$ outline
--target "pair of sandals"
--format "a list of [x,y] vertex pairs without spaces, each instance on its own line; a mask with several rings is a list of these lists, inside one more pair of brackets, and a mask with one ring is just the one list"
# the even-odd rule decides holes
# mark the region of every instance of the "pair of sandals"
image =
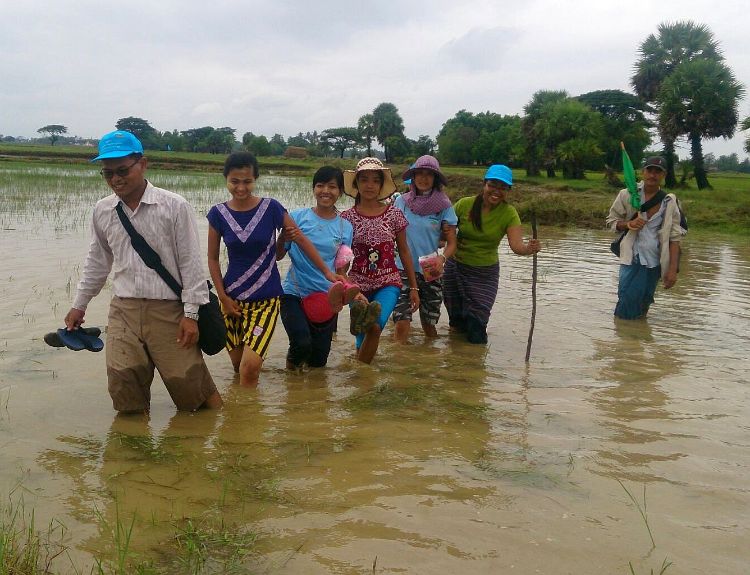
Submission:
[[359,286],[353,283],[346,281],[337,281],[331,285],[327,293],[327,297],[333,313],[336,314],[342,310],[344,305],[350,304],[360,292]]
[[365,303],[359,300],[352,302],[350,309],[350,333],[355,336],[365,334],[374,324],[378,322],[381,311],[381,304],[376,301]]
[[99,352],[103,349],[104,345],[103,341],[98,337],[101,335],[101,329],[97,327],[82,328],[82,327],[75,330],[69,331],[65,328],[61,328],[53,332],[47,333],[43,338],[46,343],[53,347],[64,347],[76,351],[87,350],[95,352]]

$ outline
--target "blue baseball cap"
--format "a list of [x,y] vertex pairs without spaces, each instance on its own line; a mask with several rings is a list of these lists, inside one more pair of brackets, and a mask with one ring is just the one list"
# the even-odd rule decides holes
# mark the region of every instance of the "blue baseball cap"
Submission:
[[144,154],[143,146],[136,136],[130,132],[121,130],[117,130],[106,134],[100,139],[98,147],[99,155],[92,159],[92,162],[105,159],[118,158],[125,157],[135,153]]
[[509,186],[512,186],[512,173],[511,169],[504,165],[497,164],[489,167],[485,174],[484,179],[487,180],[499,180],[505,183]]

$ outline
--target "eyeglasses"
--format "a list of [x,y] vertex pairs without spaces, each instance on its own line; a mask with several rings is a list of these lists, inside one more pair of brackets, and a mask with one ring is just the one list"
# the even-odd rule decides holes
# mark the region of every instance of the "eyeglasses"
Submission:
[[128,166],[121,166],[114,170],[103,168],[99,173],[107,180],[111,180],[115,175],[121,178],[127,177],[131,169],[139,162],[141,158],[137,158],[133,163]]
[[489,180],[485,183],[487,187],[493,190],[506,191],[511,188],[506,183],[494,180]]

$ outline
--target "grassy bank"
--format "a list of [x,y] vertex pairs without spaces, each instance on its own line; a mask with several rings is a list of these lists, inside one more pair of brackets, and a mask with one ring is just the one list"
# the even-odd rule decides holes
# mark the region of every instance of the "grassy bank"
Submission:
[[[514,173],[514,187],[509,199],[517,208],[523,220],[527,222],[531,212],[535,212],[540,224],[567,227],[603,228],[605,217],[618,188],[610,186],[602,173],[589,172],[585,180],[568,180],[560,178],[525,178],[525,171],[516,169]],[[686,188],[675,190],[682,204],[691,228],[734,234],[750,235],[750,175],[727,173],[710,174],[713,190],[696,190],[694,183]],[[96,153],[95,148],[80,146],[39,146],[0,144],[0,161],[20,161],[34,163],[87,163]],[[150,166],[160,169],[192,171],[217,172],[221,170],[225,156],[220,154],[148,151]],[[355,161],[330,158],[289,159],[278,157],[261,157],[260,162],[261,172],[288,175],[311,176],[318,167],[324,164],[335,164],[345,169],[354,167]],[[485,167],[443,166],[449,182],[448,193],[454,199],[475,194],[481,189]],[[406,165],[393,165],[393,169],[397,182]]]

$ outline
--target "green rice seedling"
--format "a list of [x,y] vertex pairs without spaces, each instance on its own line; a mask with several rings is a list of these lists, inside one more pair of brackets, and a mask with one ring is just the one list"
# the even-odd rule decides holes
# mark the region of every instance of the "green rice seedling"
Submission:
[[435,417],[443,419],[447,417],[459,419],[480,418],[486,415],[487,407],[483,405],[471,404],[458,400],[438,386],[414,385],[403,387],[397,387],[386,384],[382,384],[364,393],[347,398],[344,402],[344,406],[351,411],[386,410],[390,412],[421,411]]
[[0,575],[40,575],[49,573],[54,560],[67,551],[67,546],[63,542],[67,531],[64,524],[51,520],[45,532],[37,530],[34,509],[28,515],[25,511],[23,499],[14,501],[12,493],[7,504],[0,507]]
[[132,548],[133,535],[137,517],[134,513],[129,523],[123,520],[120,514],[119,502],[115,501],[115,517],[114,524],[110,524],[98,509],[93,510],[102,528],[109,533],[113,549],[112,558],[95,557],[95,571],[97,575],[156,575],[161,572],[149,561],[140,559]]
[[649,524],[647,511],[646,490],[646,486],[644,482],[643,487],[643,506],[638,502],[633,495],[621,481],[618,478],[617,480],[637,509],[643,520],[648,532],[652,545],[653,550],[656,546],[652,531]]
[[180,444],[180,439],[176,437],[164,437],[156,439],[150,435],[134,435],[118,432],[111,432],[111,439],[117,442],[123,447],[135,453],[137,458],[160,463],[179,460],[183,456]]
[[222,519],[216,524],[206,517],[197,522],[189,518],[175,524],[175,542],[178,554],[177,560],[183,573],[197,574],[205,572],[244,573],[244,569],[240,570],[243,562],[252,551],[257,539],[257,534],[244,528],[235,526],[227,526]]
[[[674,564],[665,557],[663,561],[659,571],[655,572],[653,568],[650,569],[650,575],[662,575],[666,572],[669,567]],[[636,575],[632,562],[628,562],[629,567],[631,575]]]

